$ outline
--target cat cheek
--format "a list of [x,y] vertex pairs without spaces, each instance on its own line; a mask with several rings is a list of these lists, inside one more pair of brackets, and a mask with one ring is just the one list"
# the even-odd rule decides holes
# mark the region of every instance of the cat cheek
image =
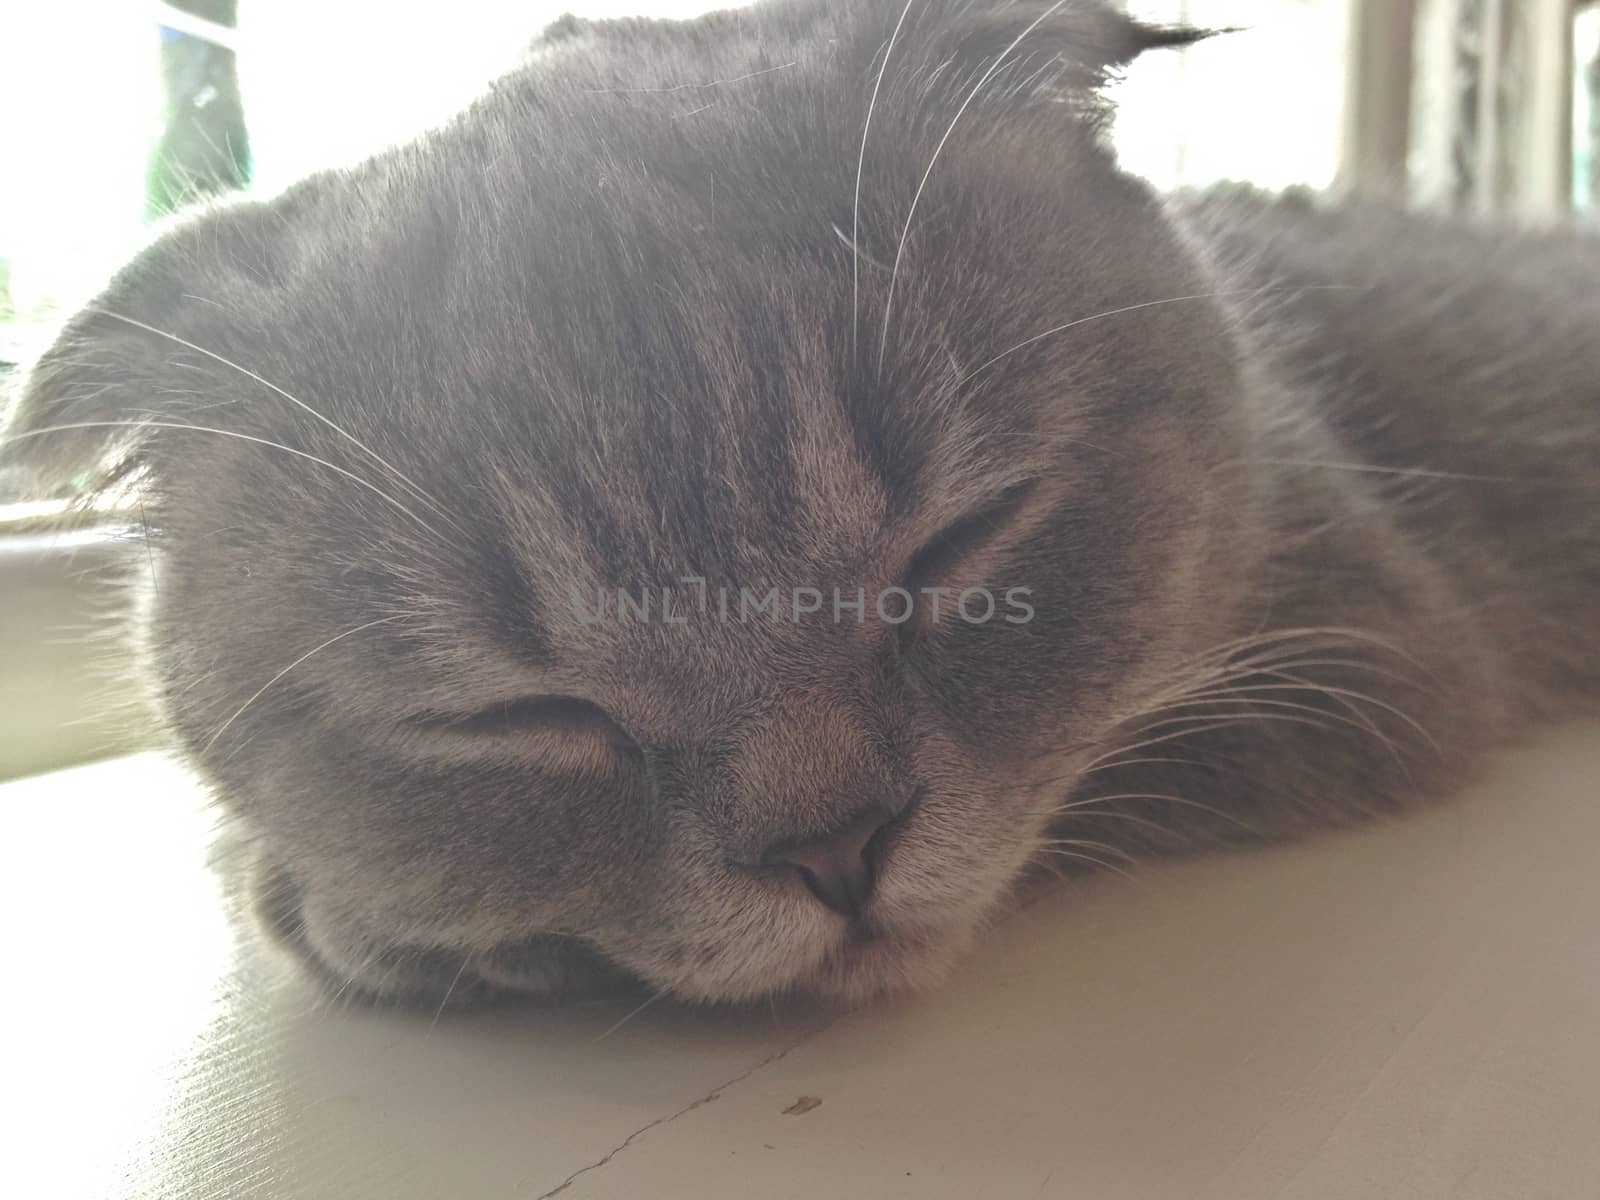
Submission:
[[317,902],[287,870],[258,861],[251,869],[248,881],[251,901],[266,931],[330,994],[355,1001],[392,1002],[426,995],[432,975],[445,968],[460,970],[463,956],[437,953],[430,960],[417,953],[403,954],[354,933],[332,918],[327,906]]

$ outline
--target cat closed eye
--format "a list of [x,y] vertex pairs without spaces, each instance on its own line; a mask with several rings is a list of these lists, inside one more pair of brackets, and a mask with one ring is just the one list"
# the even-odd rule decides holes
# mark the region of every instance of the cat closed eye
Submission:
[[1029,496],[1036,490],[1039,479],[1029,479],[1011,486],[990,501],[955,522],[926,543],[912,558],[904,573],[902,586],[914,593],[918,588],[939,585],[961,560],[984,548],[1015,520]]
[[[989,546],[1012,525],[1040,482],[1035,478],[1012,485],[993,499],[949,526],[924,545],[911,559],[902,575],[900,586],[915,598],[911,618],[899,626],[899,642],[903,646],[934,624],[932,605],[925,598],[924,589],[959,587],[958,574],[963,563]],[[993,586],[998,580],[975,580],[978,586]]]
[[601,738],[630,754],[639,754],[638,745],[604,709],[589,701],[567,696],[532,696],[499,701],[475,711],[456,713],[428,713],[411,719],[412,724],[432,732],[456,736],[464,739],[513,737],[521,735],[538,734]]

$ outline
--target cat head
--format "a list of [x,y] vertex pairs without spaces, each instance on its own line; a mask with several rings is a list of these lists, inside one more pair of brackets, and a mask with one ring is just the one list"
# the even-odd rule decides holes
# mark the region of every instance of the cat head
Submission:
[[467,997],[496,986],[557,995],[628,978],[693,999],[742,999],[795,988],[853,997],[935,978],[1003,900],[1035,853],[1074,768],[1175,659],[1215,638],[1250,550],[1248,494],[1227,471],[1243,435],[1237,360],[1223,312],[1200,297],[1213,286],[1146,187],[1118,171],[1104,143],[1100,83],[1143,49],[1197,36],[1140,26],[1098,3],[791,2],[683,22],[560,23],[529,61],[452,125],[351,169],[310,178],[271,202],[236,203],[182,223],[126,268],[35,368],[12,416],[3,456],[47,481],[136,477],[161,562],[147,640],[174,736],[252,838],[262,909],[287,942],[338,985],[380,996]]

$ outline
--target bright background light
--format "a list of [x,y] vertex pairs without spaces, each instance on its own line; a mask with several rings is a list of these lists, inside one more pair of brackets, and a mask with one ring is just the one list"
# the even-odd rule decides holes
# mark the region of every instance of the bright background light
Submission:
[[240,0],[240,85],[255,159],[255,189],[271,192],[318,168],[351,163],[439,124],[466,107],[491,81],[514,66],[528,44],[545,27],[567,12],[594,17],[632,15],[683,17],[731,5],[698,0],[454,0],[446,6],[400,6],[388,0]]
[[[163,8],[121,0],[9,0],[0,12],[0,258],[9,259],[15,320],[39,319],[87,300],[150,233],[143,214],[146,159],[161,129],[157,26]],[[269,195],[311,171],[353,162],[450,118],[513,64],[535,33],[563,13],[684,17],[714,6],[702,0],[458,0],[446,6],[397,5],[387,0],[240,0],[239,80],[254,162],[253,191]],[[1273,187],[1329,184],[1337,162],[1347,0],[1132,0],[1131,11],[1149,20],[1245,28],[1185,52],[1150,54],[1116,90],[1121,109],[1115,137],[1125,164],[1163,188],[1235,178]]]
[[1131,0],[1129,11],[1150,22],[1233,30],[1180,53],[1153,53],[1136,62],[1115,94],[1119,106],[1115,138],[1124,165],[1164,189],[1230,180],[1248,182],[1274,190],[1296,185],[1329,187],[1338,169],[1342,134],[1349,0]]
[[147,155],[161,128],[162,113],[157,36],[150,10],[115,0],[76,0],[73,4],[6,0],[0,4],[0,256],[11,261],[10,289],[18,310],[25,313],[57,300],[89,293],[144,235],[144,187]]

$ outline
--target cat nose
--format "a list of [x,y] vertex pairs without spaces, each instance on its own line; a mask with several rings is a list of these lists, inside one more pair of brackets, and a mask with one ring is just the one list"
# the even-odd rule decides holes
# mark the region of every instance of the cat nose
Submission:
[[875,880],[874,836],[893,819],[894,814],[885,808],[874,808],[864,812],[839,829],[819,837],[786,840],[770,844],[761,855],[762,866],[792,866],[817,899],[830,909],[846,917],[858,917],[870,897]]

